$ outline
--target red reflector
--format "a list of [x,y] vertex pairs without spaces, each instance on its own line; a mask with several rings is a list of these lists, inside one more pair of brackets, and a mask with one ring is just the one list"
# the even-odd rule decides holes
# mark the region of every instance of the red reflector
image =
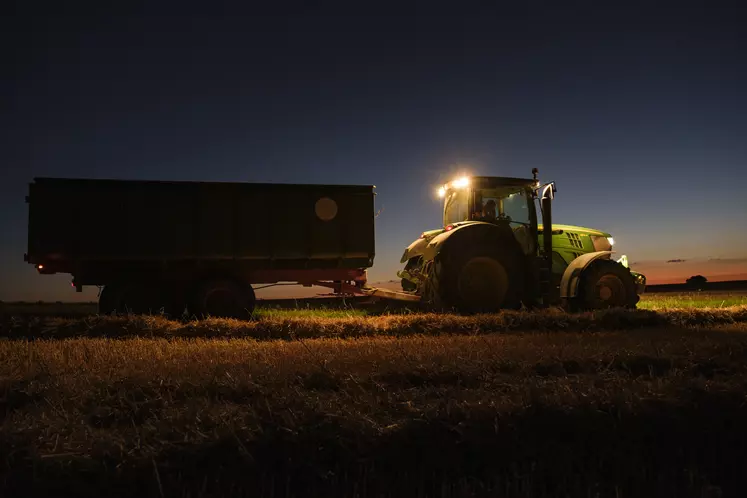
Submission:
[[449,225],[445,227],[445,231],[449,231],[453,229],[454,227],[453,225]]

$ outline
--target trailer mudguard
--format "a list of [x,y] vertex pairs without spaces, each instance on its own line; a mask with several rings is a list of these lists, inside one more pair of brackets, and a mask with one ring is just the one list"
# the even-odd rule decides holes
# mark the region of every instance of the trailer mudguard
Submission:
[[598,259],[611,257],[612,251],[598,251],[585,254],[573,260],[563,273],[560,284],[560,298],[569,298],[576,297],[578,293],[578,286],[582,272],[594,261]]

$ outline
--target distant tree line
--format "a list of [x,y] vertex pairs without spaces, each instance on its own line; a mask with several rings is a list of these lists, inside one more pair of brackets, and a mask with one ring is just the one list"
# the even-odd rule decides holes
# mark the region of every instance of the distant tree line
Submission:
[[699,290],[706,286],[707,278],[701,275],[692,276],[685,281],[688,287]]

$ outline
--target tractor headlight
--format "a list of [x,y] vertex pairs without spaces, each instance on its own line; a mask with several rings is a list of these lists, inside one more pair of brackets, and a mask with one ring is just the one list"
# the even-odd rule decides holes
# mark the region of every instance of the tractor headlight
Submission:
[[607,241],[609,242],[610,246],[613,246],[614,245],[614,241],[613,237],[607,237]]
[[591,235],[590,237],[595,251],[612,251],[614,242],[612,237],[607,237],[599,235]]

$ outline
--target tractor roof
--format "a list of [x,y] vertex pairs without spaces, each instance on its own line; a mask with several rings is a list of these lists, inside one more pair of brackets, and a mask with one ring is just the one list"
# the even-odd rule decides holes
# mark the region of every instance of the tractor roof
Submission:
[[536,180],[524,178],[503,177],[481,176],[473,176],[471,179],[471,183],[473,187],[480,188],[514,187],[532,187],[536,185]]

